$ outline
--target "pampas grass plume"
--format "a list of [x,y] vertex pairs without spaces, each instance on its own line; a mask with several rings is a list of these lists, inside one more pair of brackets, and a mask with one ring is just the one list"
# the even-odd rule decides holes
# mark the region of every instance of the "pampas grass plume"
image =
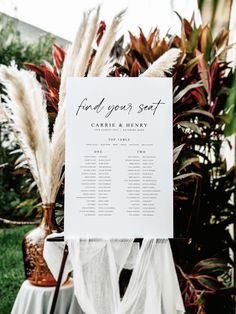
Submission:
[[48,167],[48,162],[47,158],[50,158],[50,151],[48,123],[48,118],[46,108],[46,103],[41,86],[36,79],[34,73],[24,70],[18,70],[16,66],[13,64],[9,67],[1,65],[0,70],[0,79],[4,85],[8,96],[5,98],[6,104],[9,108],[10,116],[9,118],[13,120],[13,125],[19,139],[20,144],[27,158],[32,174],[36,181],[43,201],[48,203],[48,191],[50,179],[50,175]]
[[166,52],[161,56],[152,64],[150,66],[145,72],[140,75],[140,77],[165,77],[165,73],[171,73],[171,71],[176,63],[177,60],[181,53],[181,50],[176,48],[172,48]]
[[106,63],[109,58],[109,55],[115,41],[115,37],[119,26],[121,22],[126,11],[125,9],[118,14],[114,17],[110,27],[105,33],[102,39],[98,49],[96,53],[95,57],[90,70],[88,74],[88,76],[93,76],[98,77],[96,76],[101,76],[102,74],[103,69]]

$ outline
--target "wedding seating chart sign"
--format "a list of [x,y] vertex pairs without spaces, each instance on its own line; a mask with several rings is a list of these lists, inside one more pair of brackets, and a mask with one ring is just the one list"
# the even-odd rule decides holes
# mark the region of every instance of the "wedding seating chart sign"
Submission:
[[65,204],[65,237],[94,238],[131,238],[135,237],[156,238],[173,238],[173,171],[172,106],[172,78],[91,78],[69,78],[67,85],[66,121]]

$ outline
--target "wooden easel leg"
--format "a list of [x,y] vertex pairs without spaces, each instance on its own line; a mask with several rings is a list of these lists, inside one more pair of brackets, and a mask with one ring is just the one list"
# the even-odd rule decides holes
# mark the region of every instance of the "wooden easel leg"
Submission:
[[61,264],[58,278],[57,283],[53,297],[52,303],[50,311],[50,314],[54,314],[55,309],[59,292],[62,278],[65,266],[66,261],[69,253],[67,244],[66,244],[64,249],[63,256]]

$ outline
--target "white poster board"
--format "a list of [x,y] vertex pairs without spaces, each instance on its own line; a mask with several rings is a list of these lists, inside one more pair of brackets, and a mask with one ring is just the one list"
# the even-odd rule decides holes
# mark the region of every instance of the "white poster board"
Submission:
[[173,174],[172,101],[172,78],[69,78],[67,86],[66,123],[66,150],[65,213],[65,237],[94,238],[173,238]]

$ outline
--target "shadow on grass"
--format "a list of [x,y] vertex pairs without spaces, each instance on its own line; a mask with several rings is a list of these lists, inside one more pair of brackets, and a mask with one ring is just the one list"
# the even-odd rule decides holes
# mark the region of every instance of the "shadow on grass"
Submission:
[[22,241],[25,233],[34,228],[34,226],[21,226],[23,227],[0,228],[0,301],[0,314],[9,314],[13,305],[15,298],[20,287],[25,278],[24,271],[22,251]]

